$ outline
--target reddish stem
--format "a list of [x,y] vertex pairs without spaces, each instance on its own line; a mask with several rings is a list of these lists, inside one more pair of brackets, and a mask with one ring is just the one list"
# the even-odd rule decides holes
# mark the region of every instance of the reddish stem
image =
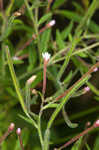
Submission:
[[94,127],[95,126],[91,126],[91,127],[86,129],[86,130],[82,132],[78,135],[73,138],[65,144],[58,149],[61,149],[68,147],[67,146],[71,144],[82,136],[83,136],[93,129]]
[[23,143],[21,137],[21,129],[19,128],[17,128],[16,133],[18,136],[18,137],[20,144],[21,149],[24,150]]
[[22,150],[24,150],[23,143],[21,137],[21,135],[18,135],[19,140],[20,144]]
[[0,0],[0,10],[3,11],[3,0]]
[[[21,50],[22,50],[26,48],[32,41],[32,40],[36,39],[37,35],[35,34],[33,34],[31,39],[30,39],[20,48],[18,49]],[[46,29],[51,27],[49,24],[49,22],[47,25],[40,29],[39,34],[40,34],[46,30]]]
[[67,90],[61,95],[56,98],[56,100],[60,100],[59,99],[64,97],[64,95],[65,97],[67,93],[77,84],[84,78],[89,75],[93,72],[94,72],[94,69],[99,66],[99,62],[96,63],[96,64],[91,67],[88,71],[89,72],[87,72],[74,84]]
[[8,135],[12,132],[14,128],[14,124],[12,122],[9,127],[8,128],[8,129],[5,133],[0,139],[0,144],[5,140]]
[[97,127],[99,127],[99,120],[97,120],[93,125],[82,132],[78,135],[73,138],[69,141],[59,148],[60,150],[67,147],[67,146],[71,144],[82,136],[83,136],[93,129]]
[[44,96],[46,89],[46,72],[47,66],[47,62],[44,58],[44,62],[43,73],[43,87],[42,92]]

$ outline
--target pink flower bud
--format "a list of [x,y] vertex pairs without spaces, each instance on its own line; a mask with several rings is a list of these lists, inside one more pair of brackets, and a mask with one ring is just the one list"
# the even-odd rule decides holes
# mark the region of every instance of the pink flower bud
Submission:
[[94,127],[99,127],[99,120],[98,120],[94,123]]
[[34,75],[27,80],[27,84],[31,84],[36,78],[36,75]]
[[19,135],[21,134],[21,128],[17,128],[16,132],[18,136]]
[[15,125],[14,123],[11,123],[9,127],[9,130],[12,131],[14,129]]
[[97,66],[96,68],[94,68],[93,72],[97,72],[98,70]]
[[86,92],[90,91],[90,89],[87,85],[84,89],[85,93]]

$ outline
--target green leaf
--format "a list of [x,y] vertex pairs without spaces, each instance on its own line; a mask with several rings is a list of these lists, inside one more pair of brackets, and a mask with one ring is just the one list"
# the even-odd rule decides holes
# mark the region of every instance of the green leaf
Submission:
[[60,7],[62,4],[63,6],[63,2],[64,4],[66,0],[55,0],[55,1],[52,7],[53,10]]
[[91,150],[91,149],[87,143],[85,144],[87,149],[87,150]]
[[77,141],[73,146],[71,150],[79,150],[81,144],[83,139],[83,137],[82,137],[78,140]]
[[[97,95],[98,98],[99,96],[99,91],[94,85],[89,82],[87,84],[93,93]],[[98,100],[98,99],[97,98],[97,100]]]
[[17,99],[17,96],[14,90],[10,87],[6,87],[7,92],[13,97]]
[[42,52],[43,52],[47,51],[48,45],[49,47],[48,43],[50,39],[51,31],[51,29],[48,29],[44,31],[41,36],[41,41],[40,48]]
[[13,24],[24,24],[22,20],[16,19],[14,19],[13,22]]
[[86,53],[82,52],[80,53],[77,54],[77,55],[83,58],[87,58],[88,56]]
[[35,66],[37,61],[37,53],[35,48],[33,44],[31,43],[30,47],[29,45],[28,47],[29,57],[28,58],[29,64],[28,68],[28,72],[31,72]]
[[95,96],[95,98],[94,96],[95,100],[99,101],[99,96]]
[[77,80],[79,81],[75,83],[69,91],[65,97],[60,104],[59,106],[58,104],[58,106],[55,110],[51,117],[51,118],[48,123],[48,126],[46,127],[50,128],[53,122],[58,114],[62,108],[73,94],[74,93],[79,89],[77,88],[80,88],[87,80],[88,82],[88,80],[90,77],[89,73],[88,76],[86,73],[86,76],[81,76],[83,77],[79,80]]
[[50,139],[50,129],[48,129],[45,131],[44,140],[44,149],[47,150],[49,149]]
[[76,9],[76,10],[82,14],[84,14],[84,10],[85,11],[81,4],[80,4],[77,2],[73,1],[72,3],[73,5]]
[[54,103],[50,103],[48,104],[43,107],[43,110],[50,108],[55,108],[59,105]]
[[15,18],[15,16],[13,14],[8,20],[7,24],[6,25],[5,31],[3,33],[2,37],[0,38],[0,42],[1,41],[8,37],[12,30],[13,22]]
[[76,123],[72,123],[67,114],[67,111],[66,113],[64,106],[62,109],[62,113],[65,123],[71,128],[75,128],[79,125]]
[[74,64],[80,71],[84,73],[88,71],[88,66],[84,65],[83,63],[79,61],[80,60],[75,57],[73,57],[71,58]]
[[19,83],[14,70],[13,63],[13,62],[11,58],[9,49],[6,45],[5,50],[6,48],[6,54],[9,68],[12,78],[14,86],[15,86],[16,92],[18,96],[21,106],[22,106],[23,110],[25,113],[26,114],[28,115],[25,105],[23,97],[21,92]]
[[17,138],[16,143],[14,147],[14,150],[19,150],[20,148],[19,138],[18,140]]
[[69,25],[61,32],[61,36],[62,40],[66,39],[71,32],[71,31],[73,27],[73,21],[71,21]]
[[19,30],[24,31],[25,29],[26,33],[27,31],[29,35],[30,33],[30,36],[33,31],[33,29],[28,26],[27,26],[23,24],[14,24],[12,28],[12,29],[16,31]]
[[56,30],[56,42],[59,48],[60,51],[61,49],[65,48],[65,44],[61,37],[61,32],[60,34],[59,30]]
[[[57,14],[59,14],[75,22],[81,23],[80,22],[82,19],[84,17],[72,11],[63,10],[59,10],[58,9]],[[99,32],[99,25],[97,25],[94,21],[90,20],[88,27],[91,31],[95,33]],[[86,24],[87,24],[87,23],[86,22]]]
[[1,145],[1,149],[3,150],[7,150],[8,148],[7,142],[5,140]]
[[25,88],[25,99],[28,112],[30,112],[30,104],[31,98],[30,89],[30,85],[26,83]]
[[14,6],[14,4],[15,0],[11,0],[11,1],[8,6],[6,10],[5,11],[6,16],[9,16],[11,11]]
[[65,84],[69,82],[71,80],[73,73],[71,70],[68,75],[66,77],[63,82]]
[[96,138],[95,143],[94,141],[94,146],[93,150],[98,150],[99,148],[99,134]]
[[39,26],[46,21],[52,16],[52,13],[49,13],[40,18],[39,23],[38,21],[38,26]]
[[23,130],[22,128],[22,139],[24,147],[28,144],[30,135],[30,131],[28,129],[24,128]]
[[80,22],[80,21],[82,18],[82,16],[81,16],[76,13],[72,11],[64,10],[58,10],[57,13],[71,20],[78,22]]
[[32,120],[29,119],[29,118],[22,116],[24,115],[19,114],[18,116],[24,120],[28,123],[33,125]]
[[19,64],[23,64],[25,62],[22,60],[15,60],[14,58],[13,63],[13,64],[18,65]]

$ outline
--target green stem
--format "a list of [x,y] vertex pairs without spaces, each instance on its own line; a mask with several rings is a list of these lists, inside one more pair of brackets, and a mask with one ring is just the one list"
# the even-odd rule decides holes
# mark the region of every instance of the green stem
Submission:
[[33,13],[28,4],[27,0],[24,0],[25,4],[30,15],[32,21],[34,25],[34,28],[37,38],[38,43],[37,41],[38,44],[37,47],[38,45],[39,56],[40,64],[41,62],[41,57],[40,44],[40,42],[39,35],[37,22],[38,18],[37,20],[38,15],[37,17],[38,13],[36,10],[36,19],[34,18]]
[[90,20],[93,15],[95,11],[98,7],[99,3],[99,1],[95,0],[93,0],[92,3],[89,8],[86,14],[81,21],[76,30],[75,33],[78,33],[81,29],[85,27],[85,25],[87,25],[89,20]]
[[38,132],[41,144],[42,148],[42,150],[43,150],[44,142],[42,135],[41,128],[41,117],[43,112],[43,108],[42,110],[44,102],[44,98],[40,92],[39,93],[39,94],[41,97],[42,102],[41,103],[39,115],[38,122]]
[[13,7],[15,0],[11,0],[9,5],[7,9],[6,10],[6,15],[9,16],[10,16],[11,11]]
[[43,139],[41,131],[41,115],[39,113],[38,124],[38,129],[37,127],[38,131],[38,132],[41,144],[42,148],[42,150],[43,150],[43,144],[44,146],[43,142]]
[[64,106],[63,105],[62,111],[63,117],[67,125],[71,128],[75,128],[79,125],[76,123],[72,123],[69,118],[66,111],[65,110]]
[[10,54],[8,47],[6,47],[6,54],[9,67],[13,81],[16,91],[20,101],[21,107],[22,105],[23,111],[24,111],[26,115],[27,113],[28,115],[27,110],[25,106],[23,98],[20,91],[18,80],[17,80],[13,66],[13,64]]
[[70,58],[72,54],[73,50],[74,50],[77,43],[77,41],[74,37],[74,41],[73,39],[71,47],[66,56],[63,64],[57,76],[57,80],[59,81],[63,74],[65,70],[65,69],[67,66],[70,60]]
[[[87,116],[93,113],[98,112],[99,108],[99,106],[96,106],[94,109],[92,106],[92,108],[82,111],[78,113],[77,111],[77,113],[70,116],[71,121],[72,120],[76,120],[80,118],[80,119],[85,116]],[[62,119],[55,121],[54,126],[58,126],[64,122],[64,120]]]
[[19,83],[16,76],[14,69],[12,60],[10,54],[8,47],[6,45],[5,50],[6,48],[6,53],[8,64],[12,78],[16,91],[17,94],[19,98],[20,103],[24,112],[30,119],[35,127],[37,128],[37,124],[35,122],[30,116],[27,111],[24,101],[24,100],[21,93]]
[[87,84],[92,91],[98,96],[99,96],[99,91],[95,86],[94,88],[94,84],[93,86],[90,82],[87,82]]
[[64,105],[69,99],[73,93],[75,93],[76,90],[80,87],[88,80],[90,76],[88,75],[86,76],[85,77],[80,79],[78,83],[77,81],[77,85],[76,83],[75,86],[72,87],[69,91],[66,96],[60,104],[56,109],[52,115],[48,123],[47,128],[49,129],[51,126],[54,120]]
[[98,46],[99,46],[99,42],[98,42],[96,43],[95,43],[91,45],[81,49],[82,50],[78,50],[74,52],[73,52],[72,56],[83,52],[87,52],[86,51]]
[[95,68],[99,66],[99,62],[96,63],[96,64],[91,67],[88,71],[89,72],[87,72],[74,84],[66,91],[56,99],[58,100],[63,97],[66,96],[60,104],[56,109],[52,115],[48,123],[47,128],[50,128],[54,120],[64,105],[69,99],[73,94],[73,92],[74,94],[76,90],[80,87],[89,79],[91,75],[90,75],[94,70]]
[[74,50],[76,46],[79,41],[78,39],[80,39],[80,37],[86,24],[88,23],[88,19],[89,21],[95,11],[98,5],[97,2],[97,0],[93,0],[92,4],[91,5],[88,10],[88,11],[81,21],[76,30],[75,33],[73,40],[71,44],[71,45],[70,49],[65,58],[65,60],[57,76],[57,79],[60,80],[69,62],[71,57],[72,53]]

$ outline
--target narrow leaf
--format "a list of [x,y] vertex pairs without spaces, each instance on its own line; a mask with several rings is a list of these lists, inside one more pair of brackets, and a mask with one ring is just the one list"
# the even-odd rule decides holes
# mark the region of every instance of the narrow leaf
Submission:
[[28,115],[25,105],[22,95],[20,89],[19,83],[16,76],[13,65],[13,61],[12,61],[8,47],[6,45],[5,50],[6,48],[6,54],[9,68],[12,78],[14,86],[15,86],[16,91],[19,98],[19,100],[24,112]]
[[46,21],[52,16],[52,13],[49,13],[40,18],[39,23],[38,21],[38,26],[39,26]]

